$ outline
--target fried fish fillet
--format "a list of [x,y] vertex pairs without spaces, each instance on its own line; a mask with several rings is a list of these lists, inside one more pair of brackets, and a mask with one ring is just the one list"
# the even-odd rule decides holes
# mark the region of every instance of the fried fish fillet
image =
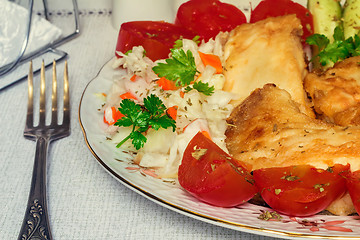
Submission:
[[225,68],[224,73],[226,80],[223,90],[235,93],[239,96],[239,100],[234,103],[235,106],[244,99],[254,90],[263,86],[267,83],[274,83],[279,87],[288,91],[302,112],[310,116],[315,116],[306,97],[303,86],[303,80],[307,72],[302,45],[300,41],[300,37],[302,33],[302,27],[299,19],[294,15],[288,15],[274,18],[268,18],[265,20],[250,24],[243,24],[235,28],[230,34],[229,39],[224,48]]
[[336,64],[331,68],[324,72],[318,73],[309,73],[306,77],[304,81],[305,90],[312,99],[315,111],[324,120],[344,126],[355,125],[360,125],[360,56],[349,58]]
[[[272,84],[267,84],[262,89],[257,89],[239,105],[234,109],[227,121],[229,125],[226,131],[226,144],[230,154],[235,158],[251,165],[253,170],[263,168],[308,164],[318,168],[326,169],[335,164],[341,164],[345,165],[349,163],[352,171],[360,170],[360,127],[355,126],[351,127],[344,127],[331,124],[308,116],[302,113],[299,108],[297,103],[292,100],[290,94],[286,91],[279,88]],[[333,204],[331,211],[335,214],[339,215],[349,214],[354,212],[354,207],[342,198]]]
[[336,126],[308,116],[300,112],[298,105],[291,98],[290,93],[271,84],[267,84],[262,89],[257,89],[237,107],[233,110],[227,121],[229,125],[226,131],[226,144],[229,151],[234,158],[248,163],[253,166],[253,170],[261,168],[274,167],[283,167],[293,165],[309,164],[315,167],[325,169],[336,164],[345,164],[350,163],[352,172],[360,169],[360,127],[355,126],[351,127]]

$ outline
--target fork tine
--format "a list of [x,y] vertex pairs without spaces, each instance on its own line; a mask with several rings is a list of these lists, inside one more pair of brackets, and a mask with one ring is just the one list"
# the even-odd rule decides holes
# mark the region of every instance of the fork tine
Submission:
[[30,64],[28,78],[28,101],[27,114],[26,123],[26,127],[29,128],[33,126],[33,72],[32,61],[30,61]]
[[46,90],[45,83],[45,70],[44,61],[42,61],[41,71],[40,88],[40,111],[39,122],[39,126],[44,126],[45,124],[45,114],[46,108],[45,103],[46,105],[45,92],[45,88]]
[[68,70],[67,61],[65,61],[64,76],[64,109],[63,126],[65,123],[68,127],[70,123],[70,111],[69,94],[69,87],[68,74]]
[[[59,125],[57,122],[57,117],[52,119],[50,124],[46,124],[46,100],[45,96],[46,92],[45,85],[45,65],[43,60],[41,69],[40,86],[40,109],[39,113],[33,113],[33,103],[34,99],[33,94],[33,75],[32,62],[30,65],[30,70],[28,78],[29,89],[28,94],[29,105],[27,117],[27,121],[24,132],[24,137],[36,141],[35,159],[32,179],[28,202],[24,219],[18,239],[35,239],[52,239],[51,234],[47,207],[46,184],[46,167],[48,147],[51,141],[66,137],[70,134],[69,92],[68,76],[67,67],[67,63],[65,63],[64,78],[64,119],[63,124]],[[56,63],[54,60],[53,65],[52,101],[52,110],[51,117],[57,115],[58,108],[57,105],[57,94]],[[33,123],[32,116],[39,114],[39,124],[36,126],[29,126],[29,122]],[[41,209],[40,213],[43,216],[35,216],[33,210],[34,206],[39,206]],[[35,218],[36,226],[33,221],[34,217]]]
[[56,68],[56,62],[54,59],[53,64],[53,73],[52,90],[52,113],[51,124],[53,125],[57,124],[58,115],[57,106],[57,85]]

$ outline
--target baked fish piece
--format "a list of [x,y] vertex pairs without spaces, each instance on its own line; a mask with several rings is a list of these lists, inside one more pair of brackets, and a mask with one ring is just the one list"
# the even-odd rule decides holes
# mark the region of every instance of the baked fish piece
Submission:
[[356,125],[360,125],[360,56],[347,58],[343,61],[336,64],[331,68],[324,72],[314,72],[307,75],[304,81],[305,89],[313,101],[314,109],[321,119],[343,126]]
[[[294,165],[299,165],[308,164],[318,168],[326,169],[335,164],[341,164],[345,165],[349,163],[352,171],[360,170],[360,127],[356,126],[346,127],[336,125],[319,120],[308,116],[301,112],[297,103],[291,99],[291,95],[286,91],[277,87],[272,84],[267,84],[262,89],[257,89],[247,98],[233,110],[229,118],[227,119],[228,127],[226,131],[226,144],[230,154],[236,159],[247,163],[251,165],[253,170],[272,167],[284,167]],[[356,212],[350,199],[348,193],[345,196],[335,201],[327,209],[337,215],[346,215]]]
[[229,118],[227,119],[228,127],[226,131],[226,145],[231,155],[236,159],[249,163],[255,169],[271,167],[282,167],[294,165],[309,164],[315,167],[325,169],[336,164],[351,164],[351,171],[360,170],[360,127],[355,126],[351,127],[338,126],[315,119],[303,114],[288,92],[279,88],[272,84],[267,84],[262,89],[257,89],[239,105],[233,110]]
[[239,98],[234,104],[238,104],[243,100],[254,90],[262,87],[267,83],[272,83],[289,92],[301,111],[309,116],[315,116],[311,108],[306,96],[303,85],[303,80],[307,72],[303,48],[300,39],[302,32],[302,28],[300,20],[294,15],[288,15],[279,17],[270,18],[251,24],[243,24],[232,30],[224,49],[225,68],[224,73],[226,79],[224,87],[224,90],[237,94]]

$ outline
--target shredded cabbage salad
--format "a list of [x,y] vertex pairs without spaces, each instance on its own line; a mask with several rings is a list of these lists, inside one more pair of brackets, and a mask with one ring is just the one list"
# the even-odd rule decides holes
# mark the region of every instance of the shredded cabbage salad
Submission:
[[[204,64],[198,52],[218,56],[224,66],[223,49],[228,33],[219,33],[216,38],[200,44],[188,39],[182,39],[181,48],[186,52],[190,50],[194,58],[198,72],[194,77],[193,83],[200,81],[214,87],[214,91],[210,96],[191,88],[185,91],[186,87],[179,87],[173,90],[165,90],[158,84],[159,76],[151,69],[159,63],[165,63],[164,59],[154,62],[147,57],[142,46],[135,47],[127,53],[116,52],[120,57],[115,60],[113,64],[114,69],[124,68],[124,72],[120,74],[115,74],[113,83],[106,95],[106,102],[103,106],[104,120],[107,125],[105,134],[114,146],[114,151],[129,151],[136,152],[135,162],[141,166],[154,169],[160,178],[176,178],[178,169],[185,149],[192,138],[200,131],[206,134],[219,146],[227,152],[225,141],[226,119],[230,114],[233,108],[229,101],[236,99],[236,95],[222,90],[225,80],[224,75],[217,72],[213,66]],[[156,130],[149,128],[144,134],[147,140],[141,149],[136,149],[130,141],[124,142],[118,150],[115,146],[131,133],[133,127],[116,126],[113,113],[114,109],[118,109],[125,95],[138,104],[143,104],[144,99],[152,94],[156,95],[163,103],[167,109],[175,107],[175,112],[176,128],[174,132],[172,128],[161,128]]]

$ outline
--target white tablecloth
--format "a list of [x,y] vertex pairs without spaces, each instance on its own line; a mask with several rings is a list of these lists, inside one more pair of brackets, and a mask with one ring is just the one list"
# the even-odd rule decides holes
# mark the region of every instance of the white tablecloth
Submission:
[[[78,107],[81,95],[86,85],[97,73],[104,63],[108,61],[114,54],[117,32],[110,24],[110,2],[106,1],[94,7],[89,7],[86,0],[79,3],[80,12],[81,35],[75,39],[61,46],[60,49],[68,52],[71,104],[71,136],[52,143],[49,149],[48,176],[48,203],[53,237],[57,240],[67,240],[76,239],[83,240],[94,239],[98,240],[125,239],[244,239],[258,240],[270,238],[222,228],[187,217],[160,206],[127,188],[107,173],[97,162],[93,157],[85,144],[78,120]],[[24,81],[0,92],[0,166],[0,201],[2,205],[0,217],[0,240],[17,239],[24,215],[30,185],[35,149],[35,143],[24,138],[23,131],[27,106],[27,83]],[[61,63],[58,68],[58,72],[63,70]],[[64,12],[59,17],[68,18]]]

